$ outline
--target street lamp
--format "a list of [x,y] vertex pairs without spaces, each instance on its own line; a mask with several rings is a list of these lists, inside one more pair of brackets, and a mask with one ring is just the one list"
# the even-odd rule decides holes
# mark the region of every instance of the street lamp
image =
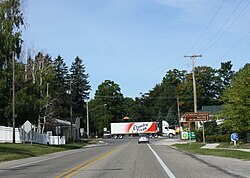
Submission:
[[88,102],[87,100],[86,105],[86,110],[87,114],[86,112],[87,116],[87,138],[89,138],[89,112],[99,108],[107,105],[108,104],[103,104],[94,108],[90,110],[89,111]]

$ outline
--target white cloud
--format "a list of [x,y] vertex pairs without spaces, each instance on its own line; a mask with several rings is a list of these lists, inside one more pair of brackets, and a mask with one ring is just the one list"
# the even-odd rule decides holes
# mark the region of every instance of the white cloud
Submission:
[[208,11],[209,11],[214,7],[215,3],[218,4],[218,1],[212,0],[154,0],[156,3],[167,6],[167,7],[180,10],[187,13],[192,14],[200,15],[208,13]]

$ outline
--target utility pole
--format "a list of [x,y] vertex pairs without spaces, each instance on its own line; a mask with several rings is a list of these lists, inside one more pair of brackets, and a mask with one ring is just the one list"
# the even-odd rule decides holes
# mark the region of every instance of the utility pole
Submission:
[[178,115],[179,123],[181,118],[180,116],[180,112],[179,101],[179,97],[177,95],[177,107]]
[[88,101],[86,101],[86,110],[87,114],[86,112],[87,116],[87,138],[89,138],[89,114]]
[[71,142],[73,142],[73,125],[72,110],[72,79],[70,79],[70,120],[71,134]]
[[[192,59],[192,73],[193,83],[193,87],[194,103],[194,112],[197,113],[197,100],[196,87],[195,72],[195,58],[198,57],[202,57],[202,55],[196,55],[186,56],[186,55],[184,56],[185,58],[188,57]],[[197,126],[198,128],[199,126],[199,122]]]
[[13,55],[12,53],[13,57],[12,55],[13,61],[12,60],[13,64],[13,69],[12,74],[13,72],[12,76],[13,74],[12,78],[13,82],[12,80],[13,95],[12,97],[13,97],[12,103],[13,107],[12,105],[12,110],[13,126],[13,143],[15,143],[15,58],[14,49],[13,51]]
[[[43,61],[40,61],[40,57],[39,60],[39,73],[40,71],[39,76],[40,84],[39,82],[40,88],[39,100],[40,98],[41,100],[42,94],[42,86],[41,88],[42,84],[42,80],[43,82],[42,77],[43,63]],[[40,121],[41,117],[41,109],[42,107],[40,102],[39,106],[39,110],[38,123],[38,132],[41,133],[41,119]],[[44,119],[45,121],[45,117],[44,115]],[[45,122],[44,125],[45,127]],[[34,65],[33,66],[34,68]]]
[[[12,71],[12,84],[13,94],[12,98],[13,96],[12,101],[12,111],[13,127],[13,143],[15,143],[15,114],[16,116],[15,111],[15,53],[13,41],[12,42],[12,66],[13,64]],[[12,4],[12,23],[13,37],[14,35],[14,4]]]
[[192,71],[193,85],[194,102],[194,111],[196,114],[197,110],[197,100],[196,91],[196,87],[195,72],[195,58],[198,57],[202,57],[202,55],[192,55],[190,56],[183,56],[186,57],[190,57],[192,60]]
[[[66,91],[66,93],[70,95],[70,112],[69,110],[70,114],[70,132],[69,141],[72,142],[73,140],[73,113],[72,98],[72,78],[69,78],[64,80],[71,82],[69,84],[70,84],[69,88],[70,86],[69,90]],[[68,82],[66,83],[68,84]]]
[[181,137],[180,132],[181,124],[181,119],[180,112],[180,108],[179,104],[180,106],[179,102],[179,98],[177,95],[177,108],[178,116],[179,128],[179,132],[178,132],[180,139]]

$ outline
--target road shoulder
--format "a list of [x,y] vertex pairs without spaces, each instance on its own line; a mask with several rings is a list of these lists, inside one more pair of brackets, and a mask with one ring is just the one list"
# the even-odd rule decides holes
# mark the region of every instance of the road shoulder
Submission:
[[[177,148],[171,145],[174,145],[172,144],[167,144],[173,148],[185,153],[185,154],[189,155],[194,158],[200,161],[201,162],[213,167],[217,168],[217,169],[222,171],[230,175],[241,178],[250,178],[250,161],[240,159],[232,158],[219,157],[217,156],[206,155],[192,154],[183,150]],[[225,149],[223,148],[215,148],[220,144],[216,143],[214,144],[207,144],[201,148],[205,149]],[[249,152],[250,150],[248,149],[232,149],[235,150],[241,151],[245,151]],[[178,142],[174,143],[174,142],[171,143],[178,144],[180,144]]]

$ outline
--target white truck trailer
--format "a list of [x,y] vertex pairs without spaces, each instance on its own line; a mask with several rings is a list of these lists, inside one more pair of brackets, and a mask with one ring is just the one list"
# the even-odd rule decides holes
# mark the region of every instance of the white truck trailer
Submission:
[[169,124],[165,121],[161,121],[160,123],[158,122],[129,122],[115,123],[111,123],[111,137],[115,138],[119,138],[121,139],[126,135],[137,135],[143,133],[156,138],[158,137],[158,135],[166,136],[170,138],[171,138],[176,134],[174,129],[169,129]]

